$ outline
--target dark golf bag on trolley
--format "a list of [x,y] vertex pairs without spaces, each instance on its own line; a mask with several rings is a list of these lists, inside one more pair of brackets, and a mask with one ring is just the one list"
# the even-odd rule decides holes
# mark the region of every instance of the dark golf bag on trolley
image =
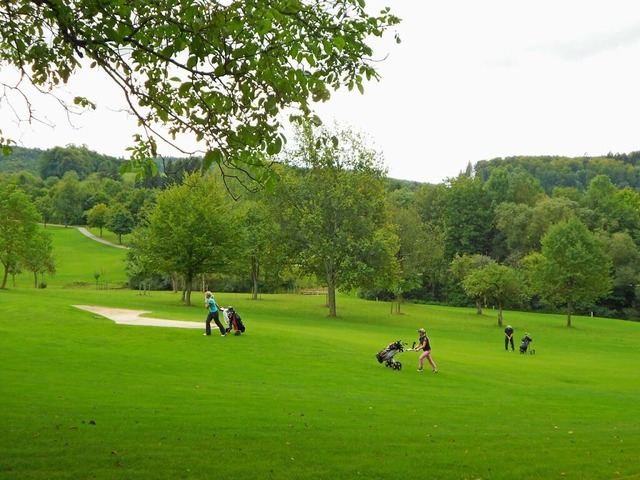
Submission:
[[530,348],[530,344],[533,340],[529,333],[525,333],[525,336],[522,338],[522,342],[519,348],[521,354],[529,353],[531,354],[535,354],[535,350]]
[[233,330],[235,336],[240,335],[245,332],[245,326],[240,315],[236,312],[232,306],[229,306],[226,310],[227,315],[229,322],[229,326],[227,329],[227,333]]

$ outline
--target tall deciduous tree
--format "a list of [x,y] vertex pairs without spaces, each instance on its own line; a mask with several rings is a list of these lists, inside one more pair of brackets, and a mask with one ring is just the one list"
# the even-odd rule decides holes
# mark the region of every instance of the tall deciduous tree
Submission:
[[567,197],[562,196],[544,197],[532,208],[529,225],[526,231],[531,247],[538,251],[541,249],[541,241],[544,236],[552,225],[565,221],[575,217],[582,219],[590,216],[591,212],[579,207],[579,204]]
[[130,234],[133,230],[135,225],[135,219],[123,204],[116,204],[110,209],[109,216],[106,226],[110,231],[118,235],[118,240],[119,244],[122,244],[122,235]]
[[34,204],[37,210],[41,214],[45,228],[52,218],[54,214],[54,202],[52,198],[48,193],[35,199]]
[[446,222],[446,212],[448,189],[445,184],[441,184],[435,185],[426,183],[419,186],[416,190],[414,196],[414,201],[423,221],[443,229]]
[[398,250],[397,239],[391,228],[385,226],[384,201],[385,189],[384,174],[378,154],[366,147],[362,137],[349,130],[332,133],[324,129],[314,133],[309,127],[300,131],[298,137],[299,148],[291,153],[289,160],[293,166],[285,172],[276,192],[283,201],[279,216],[297,263],[307,272],[313,274],[327,285],[330,316],[336,316],[336,288],[348,290],[356,287],[379,288],[390,287],[397,269],[394,255]]
[[87,213],[87,222],[88,226],[94,227],[98,227],[100,231],[100,238],[103,234],[103,228],[107,225],[111,212],[109,207],[103,203],[99,203],[90,209]]
[[[142,133],[135,135],[132,159],[136,165],[149,166],[149,157],[156,157],[158,137],[185,151],[186,146],[175,140],[185,133],[205,147],[205,168],[214,163],[258,176],[266,165],[255,153],[278,153],[284,142],[281,114],[285,110],[296,116],[312,117],[311,103],[328,99],[332,91],[344,86],[362,91],[365,80],[378,79],[368,42],[400,21],[386,9],[373,16],[366,11],[363,0],[320,0],[308,2],[302,0],[158,1],[137,0],[112,2],[47,0],[41,1],[18,0],[0,3],[0,62],[18,67],[24,79],[45,90],[66,83],[78,68],[98,68],[121,89],[128,108],[138,119]],[[94,107],[91,98],[77,97],[72,102],[81,107]],[[30,120],[36,115],[27,97],[24,102]]]
[[257,299],[260,291],[260,283],[270,279],[270,283],[274,283],[280,278],[283,267],[286,263],[285,246],[279,226],[274,216],[270,213],[268,203],[262,198],[255,198],[246,205],[243,218],[244,228],[236,232],[228,232],[239,242],[243,243],[242,253],[236,259],[237,263],[242,262],[241,271],[249,270],[251,279],[251,287],[252,299]]
[[55,214],[62,222],[66,226],[80,223],[83,212],[82,204],[83,196],[82,188],[75,171],[70,171],[65,174],[63,179],[55,185],[53,198]]
[[507,248],[508,256],[511,260],[517,261],[539,246],[532,237],[529,228],[532,221],[533,211],[532,207],[523,203],[504,202],[497,205],[495,209],[495,223],[498,231]]
[[26,246],[31,244],[38,234],[41,218],[28,196],[12,182],[5,180],[0,180],[0,261],[4,268],[0,289],[6,288],[9,271],[17,267],[20,262],[27,255]]
[[499,326],[503,324],[503,307],[505,303],[510,302],[517,305],[527,299],[526,290],[526,284],[524,279],[520,272],[515,268],[493,262],[490,262],[484,267],[473,270],[463,281],[463,287],[468,295],[475,298],[480,297],[490,298],[495,304],[498,310],[497,318]]
[[399,248],[396,254],[398,266],[398,277],[393,289],[396,296],[396,313],[400,313],[404,292],[419,288],[422,284],[422,275],[427,269],[428,260],[431,254],[437,253],[437,249],[430,252],[429,247],[434,246],[429,242],[430,238],[427,226],[422,220],[414,202],[410,198],[405,200],[405,192],[397,190],[387,196],[388,202],[388,210],[390,217],[390,222],[396,225],[399,242]]
[[552,303],[566,305],[567,317],[567,326],[571,328],[571,317],[574,306],[577,302],[589,303],[608,294],[612,286],[611,270],[612,262],[603,245],[578,218],[574,218],[552,226],[542,240],[542,251],[528,256],[525,260],[530,272],[530,281],[534,292],[540,295],[543,299]]
[[612,293],[597,303],[606,307],[618,317],[638,319],[638,295],[640,291],[640,251],[630,234],[623,232],[617,232],[612,235],[608,235],[603,233],[599,235],[612,259],[612,282],[613,286]]
[[505,167],[493,170],[489,178],[483,186],[491,198],[494,206],[504,202],[509,202],[519,204],[534,205],[540,197],[544,195],[544,191],[538,179],[537,179],[521,168],[509,169]]
[[56,271],[55,261],[53,253],[53,248],[50,234],[43,230],[36,230],[35,235],[24,243],[24,250],[20,263],[34,275],[34,288],[38,288],[39,279],[45,274],[54,275]]
[[193,281],[198,275],[224,271],[235,254],[236,245],[233,236],[227,232],[238,229],[237,216],[229,198],[225,195],[223,186],[208,177],[203,179],[196,175],[185,177],[184,185],[171,187],[158,195],[157,203],[143,225],[133,232],[130,244],[131,254],[130,258],[133,263],[139,262],[141,269],[129,269],[133,272],[148,274],[152,269],[158,273],[168,275],[179,274],[185,281],[185,302],[190,306]]
[[615,186],[607,175],[598,175],[592,179],[582,199],[582,204],[594,212],[589,224],[593,230],[603,229],[611,233],[626,231],[637,237],[640,226],[640,195],[628,187],[620,190]]
[[[483,268],[496,261],[485,255],[466,255],[456,255],[451,262],[449,269],[455,279],[457,279],[462,286],[466,278],[475,271]],[[474,298],[476,305],[476,313],[481,316],[482,313],[482,306],[484,298],[483,292],[474,292],[470,295]]]
[[490,255],[491,251],[493,235],[493,210],[491,204],[491,198],[483,188],[482,182],[477,178],[469,178],[462,175],[451,181],[447,193],[446,216],[446,257],[452,259],[454,255],[475,254]]

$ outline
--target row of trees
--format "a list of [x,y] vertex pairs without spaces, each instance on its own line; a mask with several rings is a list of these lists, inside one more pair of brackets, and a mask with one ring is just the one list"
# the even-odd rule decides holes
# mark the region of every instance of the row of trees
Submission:
[[183,173],[180,181],[153,190],[129,180],[115,180],[94,174],[81,181],[73,172],[44,181],[25,173],[11,177],[47,221],[58,219],[67,224],[86,224],[123,234],[130,233],[130,273],[133,286],[160,277],[183,281],[186,302],[196,282],[212,282],[220,289],[251,289],[256,297],[259,291],[275,291],[304,278],[313,278],[328,289],[330,314],[336,316],[335,291],[357,289],[364,298],[392,299],[398,312],[404,299],[460,305],[495,306],[501,323],[503,307],[553,310],[562,303],[570,325],[572,312],[629,318],[638,318],[640,197],[634,189],[616,187],[607,175],[594,176],[586,189],[558,185],[549,196],[538,179],[524,169],[507,164],[495,166],[486,180],[470,171],[437,186],[386,179],[381,156],[367,147],[365,139],[352,132],[305,128],[298,130],[296,148],[285,153],[273,167],[279,180],[273,189],[254,192],[240,189],[230,191],[218,176]]
[[559,156],[518,156],[478,161],[474,168],[475,174],[485,181],[489,179],[495,169],[504,168],[524,170],[539,180],[546,193],[551,194],[554,188],[561,186],[570,187],[577,187],[582,190],[586,189],[593,178],[599,175],[607,175],[618,188],[630,187],[634,189],[640,189],[640,152],[632,152],[628,154],[615,154],[611,153],[601,157],[585,157],[570,158]]
[[384,218],[385,181],[378,155],[367,149],[360,137],[349,132],[342,132],[340,142],[336,142],[325,132],[317,138],[309,127],[299,132],[299,148],[291,152],[286,165],[276,168],[280,180],[273,191],[246,192],[240,200],[232,201],[221,182],[210,176],[190,175],[184,182],[158,194],[157,202],[146,214],[132,235],[129,268],[131,273],[143,278],[158,273],[169,275],[177,273],[185,282],[185,300],[190,303],[190,293],[195,279],[214,273],[241,273],[250,278],[254,297],[258,296],[261,280],[270,285],[281,284],[285,275],[312,275],[328,288],[329,309],[331,317],[337,315],[336,290],[360,287],[383,288],[391,285],[397,241],[393,228]]
[[590,233],[584,224],[577,217],[552,225],[542,240],[541,250],[533,252],[526,256],[517,267],[500,264],[490,257],[479,255],[456,256],[451,263],[450,270],[461,283],[463,289],[468,296],[475,299],[478,313],[482,313],[482,304],[488,300],[497,308],[498,324],[502,326],[503,316],[503,305],[508,304],[526,304],[534,295],[551,304],[566,305],[567,325],[571,327],[571,318],[575,305],[582,302],[588,304],[608,294],[612,286],[611,270],[612,261],[605,251],[603,242]]
[[[178,2],[97,2],[85,0],[66,3],[20,1],[0,4],[2,22],[0,60],[21,73],[16,83],[4,83],[4,96],[19,121],[39,121],[23,82],[56,95],[55,87],[65,84],[80,67],[98,68],[122,91],[128,110],[136,117],[142,130],[134,137],[130,170],[156,172],[158,139],[180,148],[176,139],[186,136],[205,146],[201,163],[205,171],[214,166],[222,177],[275,185],[272,193],[245,198],[239,223],[248,231],[250,219],[267,218],[265,242],[275,246],[274,257],[283,252],[288,269],[321,276],[332,297],[334,288],[359,288],[373,296],[394,295],[399,307],[402,297],[462,304],[469,298],[503,298],[515,305],[526,297],[558,301],[538,285],[554,262],[552,233],[561,226],[577,236],[591,262],[577,261],[562,264],[564,269],[575,268],[566,282],[573,286],[599,273],[585,270],[588,263],[601,265],[612,285],[612,293],[600,301],[601,313],[638,317],[636,295],[639,219],[637,156],[611,157],[610,175],[594,175],[581,163],[567,163],[557,159],[524,165],[510,159],[502,164],[484,163],[445,184],[384,191],[384,174],[360,142],[335,143],[330,135],[301,132],[299,151],[287,152],[280,167],[270,168],[272,159],[286,145],[280,118],[286,110],[294,123],[315,122],[312,103],[327,100],[340,87],[363,91],[365,81],[377,77],[369,39],[382,36],[401,21],[386,8],[371,15],[362,0],[303,2],[224,2],[203,8]],[[144,247],[156,240],[156,210],[161,211],[165,196],[176,195],[187,185],[201,190],[188,175],[156,197],[145,189],[117,191],[114,169],[105,159],[95,164],[81,151],[52,150],[41,158],[43,186],[24,177],[18,181],[46,223],[53,220],[67,225],[86,222],[111,228],[121,235],[134,225],[133,261],[144,275],[152,265],[157,273],[169,274],[171,263],[164,263]],[[526,295],[490,295],[478,275],[503,272],[509,267],[525,277]],[[7,217],[1,248],[6,272],[27,258],[23,251],[13,250],[11,217]],[[56,98],[69,114],[96,106],[89,97]],[[451,275],[454,258],[487,256],[479,268]],[[561,295],[572,311],[575,301],[592,302],[609,288],[605,281],[603,289],[567,298],[566,284]],[[253,258],[238,255],[250,268],[255,282],[271,268]],[[217,198],[203,197],[220,216],[226,204]],[[181,275],[188,285],[201,268],[193,266]],[[185,211],[172,216],[177,234]],[[605,245],[606,259],[598,258],[596,247]],[[0,133],[3,150],[13,142]],[[251,239],[238,243],[250,252]],[[200,263],[215,269],[216,264],[200,259]],[[556,249],[567,257],[569,250]],[[209,187],[223,189],[219,182]]]

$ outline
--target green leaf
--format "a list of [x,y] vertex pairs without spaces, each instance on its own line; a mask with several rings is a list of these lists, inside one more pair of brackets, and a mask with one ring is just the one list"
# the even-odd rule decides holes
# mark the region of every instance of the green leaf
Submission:
[[219,149],[215,149],[207,151],[204,157],[204,161],[203,166],[206,171],[214,163],[218,165],[221,164],[224,159],[224,155],[222,153]]
[[278,136],[274,141],[267,146],[267,153],[270,155],[276,155],[281,152],[282,146],[282,141]]
[[190,56],[187,61],[186,66],[187,68],[192,69],[196,66],[198,62],[198,58],[195,56]]

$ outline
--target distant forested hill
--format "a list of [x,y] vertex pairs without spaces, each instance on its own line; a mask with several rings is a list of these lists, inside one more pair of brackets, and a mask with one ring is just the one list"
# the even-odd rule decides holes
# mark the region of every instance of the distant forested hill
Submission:
[[69,145],[65,147],[56,147],[46,150],[18,147],[13,147],[11,152],[6,156],[0,155],[0,172],[8,173],[29,172],[38,177],[46,179],[52,176],[63,177],[65,173],[72,170],[76,172],[81,180],[93,173],[98,173],[102,177],[119,178],[118,169],[123,160],[93,152],[83,146]]
[[[587,188],[591,179],[599,175],[607,175],[618,188],[629,187],[640,192],[640,150],[626,154],[610,154],[598,157],[529,156],[517,156],[478,161],[473,168],[474,175],[486,182],[497,168],[509,171],[526,171],[539,180],[546,193],[550,195],[555,187],[573,187],[583,191]],[[0,173],[15,173],[26,171],[46,179],[52,175],[62,177],[66,170],[77,170],[81,179],[90,173],[97,172],[104,176],[118,178],[117,170],[123,160],[90,151],[85,147],[66,146],[45,150],[20,147],[13,147],[13,151],[6,157],[0,156]],[[186,171],[195,171],[201,167],[201,159],[197,158],[183,159],[171,157],[157,160],[158,170],[172,176],[179,176]],[[401,188],[415,190],[421,183],[413,181],[389,179],[389,187],[391,191]],[[157,187],[158,179],[146,179],[147,187]]]
[[[13,147],[12,152],[5,156],[0,153],[0,173],[11,174],[26,172],[45,180],[51,177],[63,178],[68,171],[75,171],[81,181],[93,174],[97,174],[101,178],[111,178],[115,180],[120,178],[119,170],[123,163],[123,159],[105,155],[90,150],[84,146],[68,145],[64,147],[57,146],[46,150],[19,147]],[[156,158],[157,170],[165,175],[153,177],[149,176],[142,181],[141,186],[149,188],[161,188],[173,182],[178,182],[187,173],[202,169],[202,159],[198,157],[183,158],[167,157]]]
[[13,147],[11,153],[5,157],[0,152],[0,172],[11,173],[16,173],[24,171],[28,171],[34,175],[39,176],[39,165],[40,157],[43,151],[39,149],[35,149],[19,147]]
[[635,190],[640,190],[640,150],[627,154],[612,154],[602,157],[581,157],[539,156],[518,156],[479,161],[475,166],[475,174],[484,181],[488,180],[494,170],[500,168],[504,168],[508,170],[525,170],[540,181],[547,194],[551,194],[554,187],[573,187],[583,191],[587,188],[591,179],[599,175],[607,175],[618,188],[630,187]]

